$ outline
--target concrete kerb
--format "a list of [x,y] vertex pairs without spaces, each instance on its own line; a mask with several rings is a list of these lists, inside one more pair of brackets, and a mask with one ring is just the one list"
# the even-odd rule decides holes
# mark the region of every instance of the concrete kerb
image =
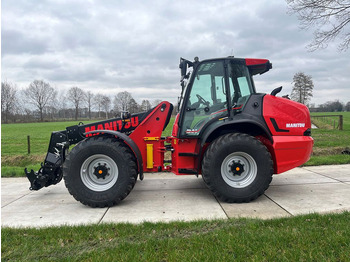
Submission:
[[131,222],[129,223],[184,221],[189,221],[205,219],[224,219],[236,217],[246,217],[267,219],[313,213],[335,213],[350,211],[350,165],[337,165],[335,166],[322,166],[297,168],[282,174],[274,176],[273,181],[265,194],[251,203],[237,204],[231,204],[219,202],[206,187],[202,179],[194,176],[176,176],[170,173],[146,174],[144,181],[138,181],[135,187],[128,197],[119,205],[111,208],[90,208],[79,203],[70,195],[62,182],[57,185],[34,192],[29,191],[29,182],[24,178],[1,178],[1,225],[8,227],[40,227],[68,225]]

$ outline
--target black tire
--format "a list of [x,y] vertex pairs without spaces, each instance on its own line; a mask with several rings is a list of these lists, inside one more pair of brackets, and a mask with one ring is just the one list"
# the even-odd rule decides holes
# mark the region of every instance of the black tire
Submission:
[[137,166],[135,158],[132,152],[123,142],[113,138],[105,137],[94,137],[82,141],[74,147],[68,155],[63,166],[63,174],[66,186],[70,194],[77,200],[86,205],[93,207],[104,207],[116,205],[130,193],[136,183],[137,177]]
[[234,133],[221,136],[210,144],[204,156],[202,164],[202,174],[204,182],[217,198],[225,202],[234,203],[249,202],[262,195],[269,186],[272,179],[273,169],[273,162],[270,154],[266,147],[258,140],[253,137],[246,134],[238,133]]

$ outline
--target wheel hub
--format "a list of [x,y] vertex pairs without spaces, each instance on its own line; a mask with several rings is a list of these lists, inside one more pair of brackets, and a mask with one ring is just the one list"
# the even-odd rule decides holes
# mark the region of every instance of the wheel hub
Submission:
[[107,175],[108,176],[110,175],[109,172],[110,168],[108,168],[106,167],[106,163],[103,164],[105,165],[101,165],[99,162],[98,165],[99,166],[94,167],[94,171],[93,174],[99,179],[105,179]]
[[234,175],[232,176],[238,176],[243,175],[241,174],[245,171],[244,169],[244,165],[242,164],[241,163],[239,159],[236,163],[236,161],[232,161],[232,162],[233,163],[228,166],[232,169],[228,171]]

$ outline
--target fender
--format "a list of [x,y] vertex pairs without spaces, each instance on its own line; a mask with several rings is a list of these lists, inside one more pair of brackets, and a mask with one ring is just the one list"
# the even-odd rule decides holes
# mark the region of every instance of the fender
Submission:
[[117,131],[109,130],[96,130],[88,132],[87,132],[83,134],[86,138],[87,135],[94,134],[98,134],[98,133],[102,135],[105,134],[109,134],[117,137],[123,140],[131,149],[134,153],[136,158],[140,176],[140,180],[143,180],[144,176],[143,171],[143,162],[141,153],[137,145],[130,137],[123,133]]
[[[256,120],[251,120],[243,119],[241,120],[226,121],[216,125],[211,125],[209,129],[205,130],[200,140],[201,140],[201,148],[202,148],[210,136],[212,134],[219,129],[223,129],[230,130],[234,131],[235,130],[239,131],[243,129],[239,127],[245,124],[247,124],[257,126],[262,130],[270,141],[273,142],[273,139],[269,131],[264,124],[263,124]],[[229,128],[229,126],[237,126],[237,128],[231,129],[233,128]]]
[[[208,139],[215,131],[219,129],[223,129],[235,131],[239,131],[252,134],[256,133],[261,134],[262,131],[272,143],[273,141],[272,135],[265,120],[263,116],[263,105],[265,94],[261,94],[257,93],[250,96],[243,109],[242,112],[236,113],[234,116],[220,119],[214,119],[208,122],[204,128],[201,135],[200,139],[202,148]],[[257,126],[261,131],[254,129],[247,129],[247,125]],[[235,126],[233,129],[230,125]]]

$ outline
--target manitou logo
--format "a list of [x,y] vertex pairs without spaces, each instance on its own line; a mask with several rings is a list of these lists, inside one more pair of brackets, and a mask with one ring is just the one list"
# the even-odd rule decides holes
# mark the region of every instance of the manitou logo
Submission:
[[294,128],[305,127],[305,123],[287,123],[286,126],[286,128]]
[[[112,131],[128,130],[128,129],[137,127],[139,123],[139,119],[138,116],[134,117],[130,118],[132,119],[118,120],[108,122],[100,123],[96,125],[93,125],[85,127],[85,133],[87,133],[91,131],[100,130],[114,130]],[[86,136],[92,136],[97,135],[100,133],[97,133],[93,134],[89,134]]]

